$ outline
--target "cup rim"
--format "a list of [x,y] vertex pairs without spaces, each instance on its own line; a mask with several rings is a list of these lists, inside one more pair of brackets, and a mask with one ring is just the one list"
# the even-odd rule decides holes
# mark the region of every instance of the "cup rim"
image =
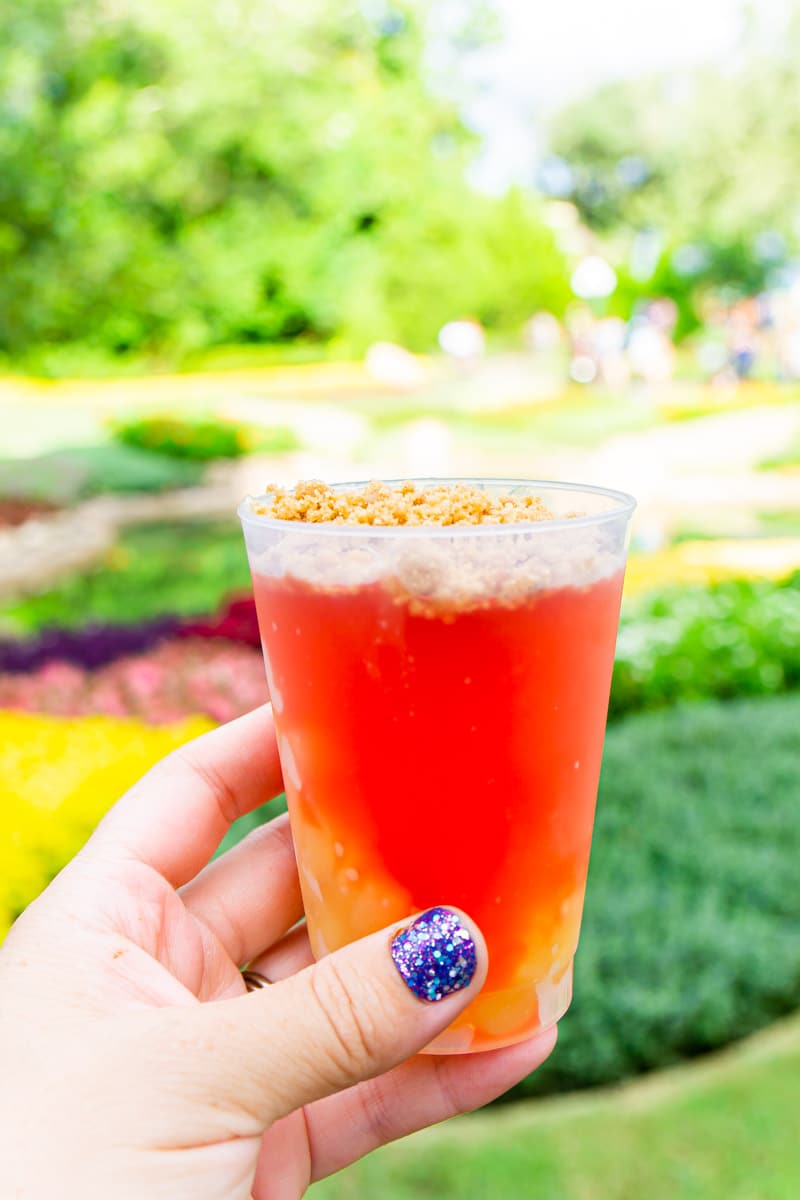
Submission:
[[[479,476],[460,477],[417,477],[379,480],[391,486],[399,486],[406,482],[431,485],[464,483],[497,485],[511,488],[522,486],[533,489],[554,490],[604,496],[616,502],[613,506],[602,512],[573,517],[563,517],[537,521],[474,525],[448,525],[380,526],[340,523],[309,523],[269,517],[252,511],[252,504],[259,501],[269,502],[266,494],[245,497],[236,510],[242,523],[276,531],[303,533],[315,536],[387,538],[442,537],[498,537],[595,526],[624,517],[628,521],[636,506],[636,499],[628,493],[596,485],[534,479]],[[343,481],[329,485],[336,490],[366,487],[372,480]]]

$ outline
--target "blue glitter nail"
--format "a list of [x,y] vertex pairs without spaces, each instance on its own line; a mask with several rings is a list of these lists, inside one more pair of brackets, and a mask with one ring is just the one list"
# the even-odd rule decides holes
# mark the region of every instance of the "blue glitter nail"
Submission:
[[391,946],[392,958],[403,980],[414,994],[421,999],[433,1002],[468,986],[474,976],[477,964],[476,948],[470,933],[462,924],[456,913],[441,906],[426,910],[412,925],[395,936]]

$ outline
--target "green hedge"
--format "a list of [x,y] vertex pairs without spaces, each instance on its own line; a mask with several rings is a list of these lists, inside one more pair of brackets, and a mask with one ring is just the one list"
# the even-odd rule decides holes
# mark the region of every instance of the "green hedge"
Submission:
[[549,1063],[517,1089],[519,1094],[541,1093],[610,1082],[710,1050],[765,1025],[800,1004],[800,831],[799,796],[800,695],[732,703],[693,705],[630,718],[608,731],[583,931],[577,959],[574,1004],[561,1025],[558,1047]]
[[299,440],[293,431],[286,427],[262,429],[211,417],[191,420],[170,416],[150,416],[117,423],[112,427],[114,435],[122,444],[174,458],[204,462],[217,459],[236,458],[254,451],[278,453],[298,449]]
[[612,717],[687,700],[773,694],[800,688],[800,571],[779,584],[764,580],[723,582],[708,588],[670,588],[625,605],[620,629],[610,707]]

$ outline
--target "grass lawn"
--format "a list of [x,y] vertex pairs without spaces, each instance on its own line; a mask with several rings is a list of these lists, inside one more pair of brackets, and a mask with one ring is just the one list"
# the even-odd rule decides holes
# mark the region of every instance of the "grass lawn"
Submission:
[[318,1185],[311,1194],[318,1200],[429,1200],[693,1200],[795,1200],[800,1193],[800,1148],[797,1135],[800,1088],[800,1018],[794,1017],[726,1052],[621,1088],[547,1101],[529,1101],[461,1119],[374,1154],[363,1162]]

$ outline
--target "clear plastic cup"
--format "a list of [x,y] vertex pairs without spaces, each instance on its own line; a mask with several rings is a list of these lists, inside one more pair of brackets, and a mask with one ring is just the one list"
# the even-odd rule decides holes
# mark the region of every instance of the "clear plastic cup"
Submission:
[[317,956],[435,904],[459,905],[481,926],[489,949],[489,975],[480,995],[428,1049],[435,1054],[467,1052],[508,1045],[556,1023],[571,1002],[573,960],[579,936],[633,498],[618,492],[573,484],[495,479],[414,481],[425,484],[467,482],[495,494],[540,497],[556,519],[517,524],[389,527],[280,521],[257,513],[258,497],[240,505],[312,949]]

